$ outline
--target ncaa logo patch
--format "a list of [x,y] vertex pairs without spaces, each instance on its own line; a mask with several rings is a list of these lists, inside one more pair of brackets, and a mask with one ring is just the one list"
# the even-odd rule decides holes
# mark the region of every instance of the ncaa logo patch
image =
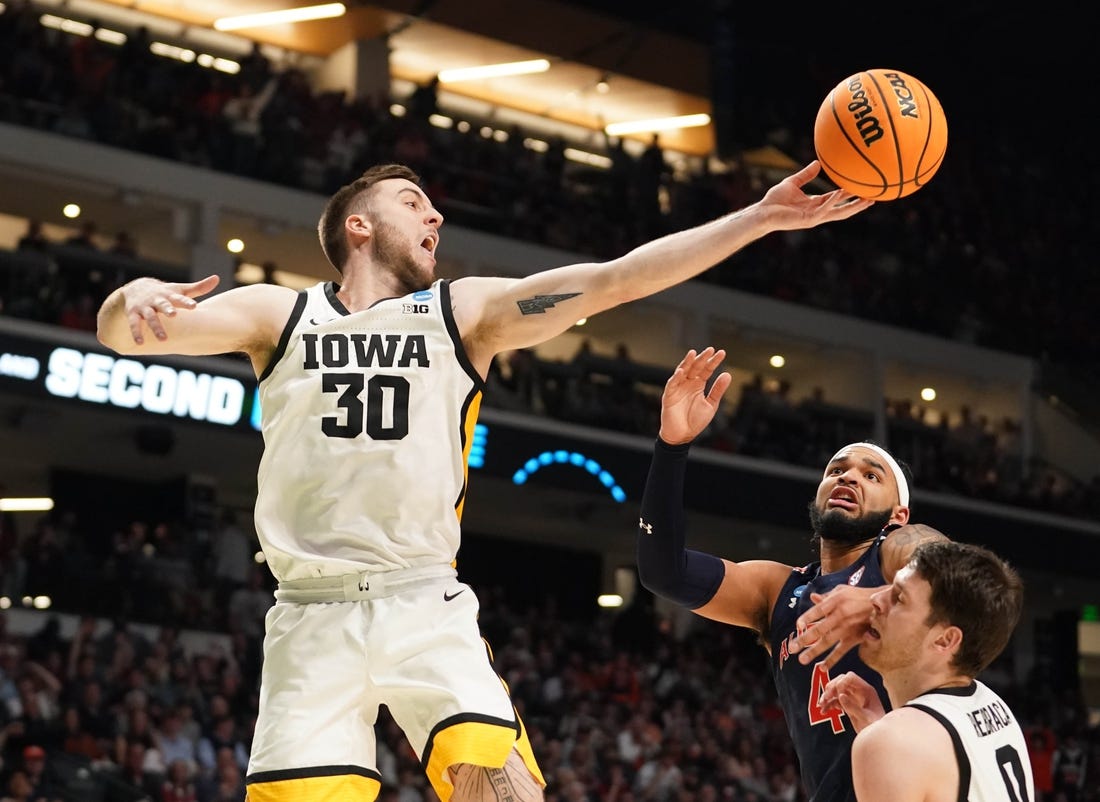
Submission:
[[793,610],[796,606],[799,598],[801,598],[806,591],[807,585],[803,584],[793,589],[791,598],[788,603],[788,608]]
[[415,301],[427,301],[433,298],[433,293],[429,290],[423,290],[415,293],[412,296]]

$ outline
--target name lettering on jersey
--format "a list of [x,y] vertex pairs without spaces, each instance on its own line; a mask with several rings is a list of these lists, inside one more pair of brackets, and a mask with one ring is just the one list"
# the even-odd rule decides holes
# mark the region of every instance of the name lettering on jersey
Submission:
[[345,368],[351,365],[361,368],[384,367],[430,367],[425,336],[420,334],[398,334],[334,333],[321,335],[310,333],[302,333],[302,340],[305,350],[304,369],[315,370],[322,368]]
[[779,658],[779,667],[781,671],[787,659],[791,656],[790,647],[793,642],[796,638],[796,632],[791,632],[787,638],[781,643]]
[[996,701],[967,713],[977,735],[982,738],[1008,726],[1013,722],[1010,712],[1002,703]]

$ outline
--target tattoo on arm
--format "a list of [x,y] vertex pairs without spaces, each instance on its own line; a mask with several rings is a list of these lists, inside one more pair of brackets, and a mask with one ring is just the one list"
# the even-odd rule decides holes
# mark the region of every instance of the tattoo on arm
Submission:
[[552,308],[559,302],[579,296],[582,293],[569,293],[565,294],[543,295],[537,295],[532,298],[517,301],[517,305],[523,315],[537,314],[544,314],[547,309]]
[[912,524],[892,532],[883,543],[882,550],[882,565],[888,576],[886,581],[892,581],[892,576],[907,563],[918,546],[926,542],[949,540],[943,533],[929,526],[921,524]]

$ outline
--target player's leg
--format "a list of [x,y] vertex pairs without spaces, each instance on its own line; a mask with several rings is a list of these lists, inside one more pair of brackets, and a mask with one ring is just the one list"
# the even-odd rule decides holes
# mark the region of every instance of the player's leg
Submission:
[[375,733],[372,725],[378,709],[364,710],[364,699],[370,698],[362,633],[366,602],[331,604],[292,604],[279,602],[268,612],[259,710],[246,783],[249,802],[277,802],[343,799],[371,802],[377,798],[382,780],[375,766]]
[[512,750],[503,768],[491,768],[469,764],[461,764],[451,768],[453,787],[451,802],[541,802],[544,798],[543,788],[529,770],[523,758],[517,750]]
[[[420,758],[427,776],[442,802],[466,802],[483,798],[527,802],[542,799],[543,780],[524,728],[511,701],[506,685],[493,669],[491,654],[477,624],[479,604],[472,588],[453,580],[426,583],[378,601],[369,645],[372,654],[386,654],[385,665],[371,664],[371,678],[393,717]],[[463,782],[463,790],[457,791],[456,783]]]

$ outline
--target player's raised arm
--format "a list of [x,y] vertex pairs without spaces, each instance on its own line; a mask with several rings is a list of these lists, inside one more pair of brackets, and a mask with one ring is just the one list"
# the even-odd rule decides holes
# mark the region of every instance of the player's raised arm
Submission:
[[726,354],[708,347],[701,352],[689,351],[667,382],[662,397],[661,426],[642,499],[636,548],[640,581],[651,592],[711,619],[764,632],[775,596],[790,572],[790,567],[771,561],[756,560],[736,563],[702,552],[685,548],[686,524],[683,501],[689,445],[711,422],[721,399],[732,381],[729,372],[718,374],[707,393],[706,385]]
[[563,332],[581,318],[658,292],[698,275],[768,233],[808,228],[849,218],[874,204],[838,189],[824,194],[807,194],[803,188],[819,174],[820,164],[813,162],[772,187],[760,201],[705,224],[665,236],[637,247],[622,257],[603,263],[583,263],[535,273],[520,280],[469,277],[454,282],[453,293],[460,331],[476,364],[501,351],[535,345]]

